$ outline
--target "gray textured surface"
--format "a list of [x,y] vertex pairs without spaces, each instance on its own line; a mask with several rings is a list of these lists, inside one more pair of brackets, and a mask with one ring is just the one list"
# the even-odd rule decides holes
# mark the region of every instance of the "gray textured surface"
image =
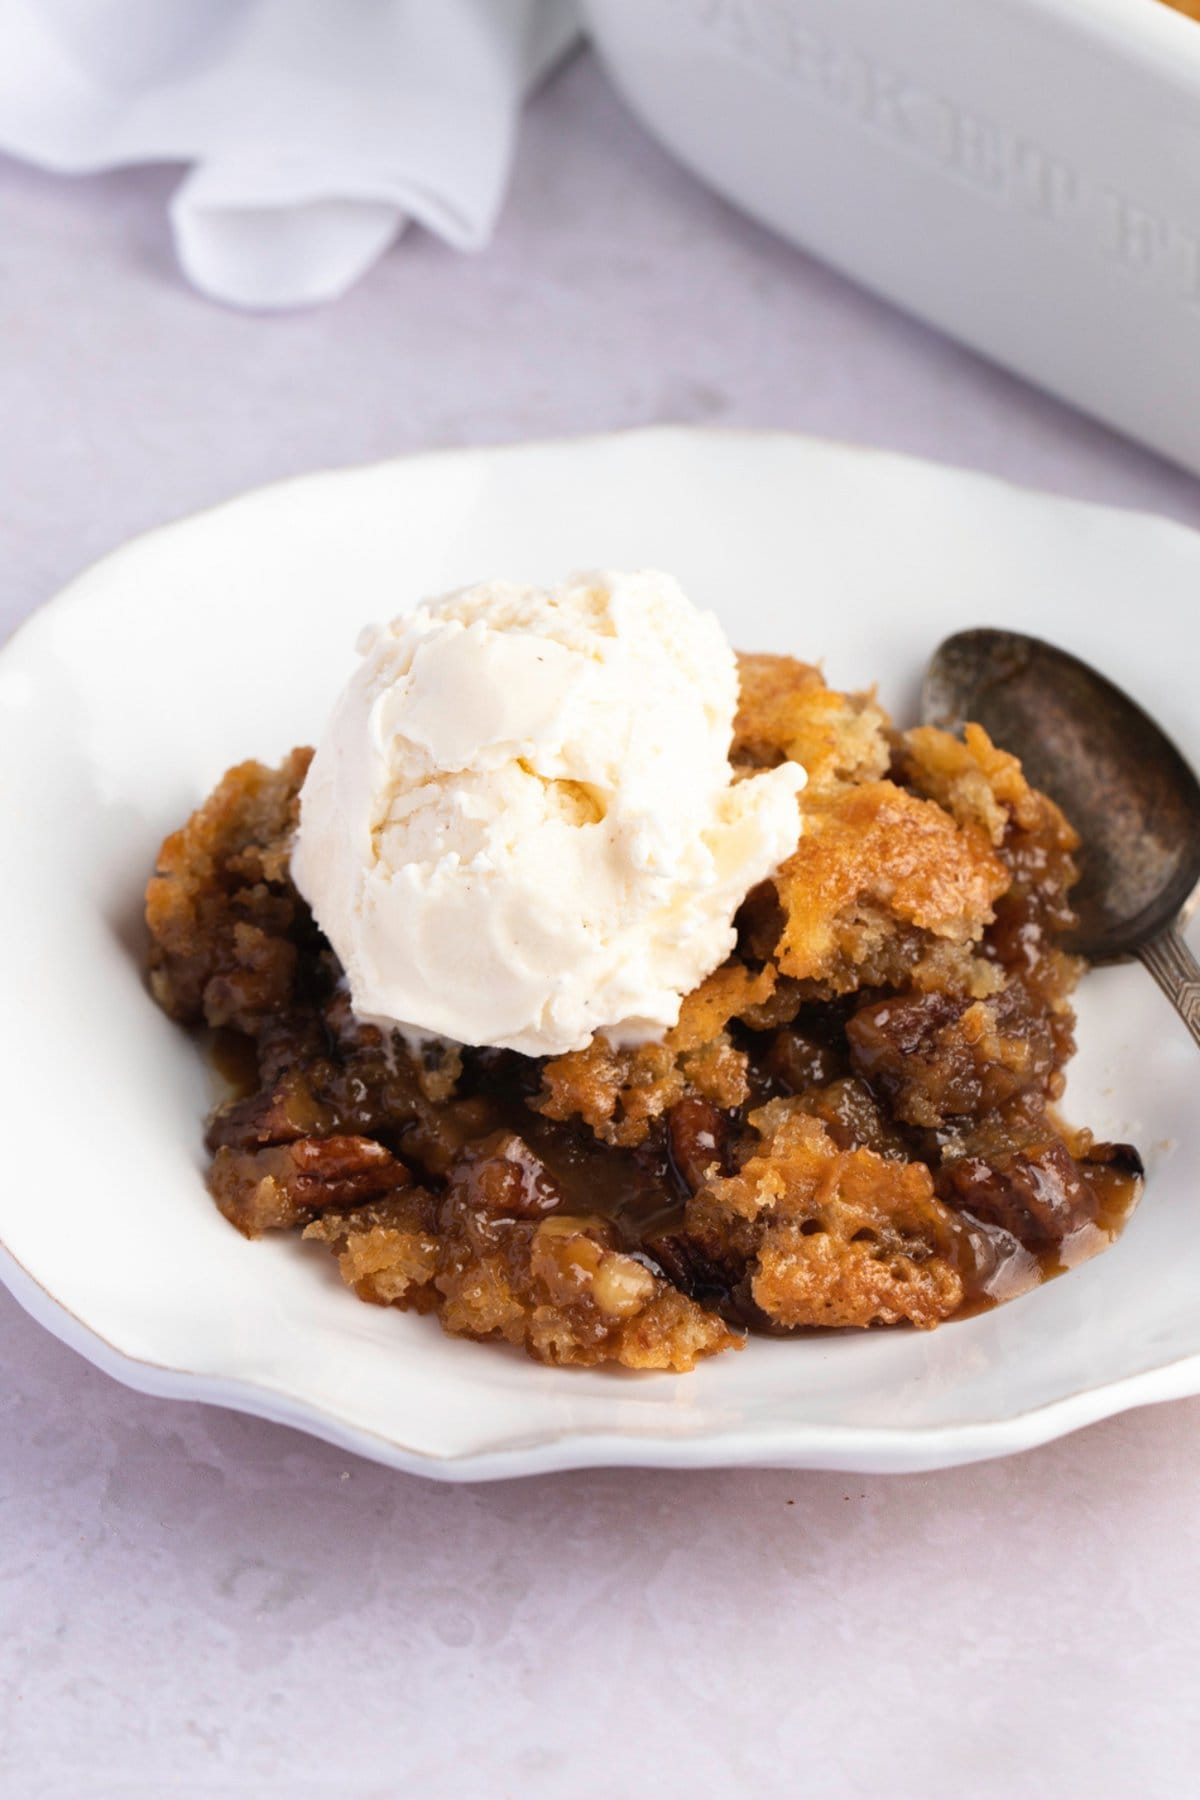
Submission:
[[[0,1296],[0,1785],[13,1796],[352,1795],[606,1796],[633,1792],[1006,1797],[1020,1793],[1181,1796],[1195,1791],[1200,1401],[1136,1413],[1012,1462],[918,1478],[608,1472],[454,1491],[404,1479],[257,1420],[149,1400],[121,1389],[75,1358]],[[347,302],[332,310],[266,321],[214,309],[176,280],[161,208],[175,176],[153,171],[66,184],[0,162],[0,632],[90,559],[132,532],[281,474],[418,447],[590,430],[663,419],[782,425],[912,450],[1057,490],[1200,520],[1198,485],[934,337],[743,222],[666,163],[579,61],[542,96],[528,121],[513,199],[494,247],[467,261],[414,234]]]

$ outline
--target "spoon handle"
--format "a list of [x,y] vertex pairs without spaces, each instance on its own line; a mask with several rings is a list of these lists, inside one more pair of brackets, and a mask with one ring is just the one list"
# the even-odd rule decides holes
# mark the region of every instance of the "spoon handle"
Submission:
[[1200,964],[1189,948],[1178,925],[1170,925],[1141,947],[1137,953],[1188,1027],[1194,1039],[1200,1044]]

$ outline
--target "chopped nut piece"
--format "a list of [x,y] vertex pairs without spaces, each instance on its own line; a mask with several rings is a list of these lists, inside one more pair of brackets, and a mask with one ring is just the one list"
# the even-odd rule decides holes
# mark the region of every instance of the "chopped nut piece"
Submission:
[[248,1152],[221,1147],[215,1155],[209,1183],[221,1212],[247,1236],[254,1237],[269,1229],[287,1229],[307,1222],[313,1214],[331,1208],[350,1208],[373,1196],[405,1186],[411,1178],[407,1169],[381,1144],[369,1138],[340,1136],[321,1139],[308,1139]]

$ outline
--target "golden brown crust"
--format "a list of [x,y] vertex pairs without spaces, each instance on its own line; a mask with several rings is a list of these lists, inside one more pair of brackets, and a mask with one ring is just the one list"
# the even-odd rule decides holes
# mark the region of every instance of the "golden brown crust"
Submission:
[[840,1149],[823,1125],[793,1099],[777,1099],[749,1117],[759,1141],[738,1173],[704,1186],[688,1206],[687,1231],[715,1252],[734,1237],[747,1260],[750,1290],[756,1304],[775,1323],[786,1327],[849,1326],[907,1322],[927,1329],[953,1314],[962,1303],[965,1288],[954,1258],[966,1249],[959,1221],[935,1196],[932,1178],[925,1164],[888,1159],[867,1148]]
[[252,761],[234,767],[182,829],[165,839],[146,893],[146,919],[151,938],[150,981],[155,1000],[178,1021],[252,1029],[255,1022],[288,1002],[297,956],[289,935],[296,919],[295,898],[288,875],[288,860],[298,814],[299,790],[313,751],[297,748],[276,771]]
[[430,1197],[423,1190],[411,1188],[397,1191],[364,1207],[316,1219],[306,1226],[303,1237],[325,1243],[335,1252],[343,1280],[365,1301],[379,1305],[394,1305],[423,1312],[436,1309],[436,1295],[433,1288],[441,1247],[439,1236],[429,1227]]
[[872,695],[847,695],[828,688],[818,668],[789,657],[760,654],[739,654],[740,705],[736,716],[732,757],[735,766],[756,767],[771,766],[788,759],[802,763],[808,774],[810,795],[842,782],[876,779],[887,771],[890,759],[886,716]]
[[872,780],[813,798],[803,807],[804,828],[797,850],[778,872],[774,882],[786,917],[775,958],[782,974],[824,984],[836,993],[903,978],[930,937],[961,947],[977,943],[992,918],[994,902],[1009,884],[1009,874],[984,835],[973,826],[962,827],[937,804],[909,793],[887,780]]
[[1041,834],[1059,850],[1069,853],[1079,847],[1079,837],[1056,804],[1029,784],[1017,758],[995,746],[982,726],[968,722],[961,739],[934,727],[915,727],[903,735],[900,762],[907,777],[917,790],[950,814],[963,828],[981,830],[998,850],[1014,824],[1025,832]]
[[547,1117],[562,1121],[578,1116],[605,1142],[624,1147],[643,1143],[652,1125],[690,1090],[725,1110],[741,1105],[748,1095],[746,1055],[734,1046],[725,1027],[767,1001],[775,986],[775,971],[769,967],[755,973],[734,962],[714,972],[682,1004],[679,1023],[659,1042],[618,1051],[600,1034],[583,1050],[550,1060],[543,1068],[541,1095],[533,1104]]

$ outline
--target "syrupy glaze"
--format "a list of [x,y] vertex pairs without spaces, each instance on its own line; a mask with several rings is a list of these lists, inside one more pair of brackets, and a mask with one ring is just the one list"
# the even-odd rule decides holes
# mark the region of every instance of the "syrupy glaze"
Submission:
[[[1132,1166],[1095,1167],[1091,1178],[1097,1201],[1095,1219],[1039,1256],[1039,1280],[1049,1281],[1089,1260],[1112,1244],[1123,1230],[1141,1198],[1144,1173],[1138,1158]],[[1092,1146],[1091,1134],[1074,1132],[1059,1120],[1060,1128],[1074,1155],[1081,1156]]]
[[258,1085],[258,1066],[254,1040],[239,1032],[223,1028],[206,1033],[204,1046],[209,1064],[214,1076],[214,1104],[220,1104],[244,1099],[253,1094]]
[[953,1318],[959,1320],[974,1317],[1075,1269],[1108,1248],[1120,1235],[1137,1206],[1143,1187],[1142,1177],[1136,1173],[1112,1170],[1092,1179],[1097,1195],[1096,1215],[1056,1244],[1037,1251],[1026,1251],[1011,1260],[984,1289],[969,1297]]

